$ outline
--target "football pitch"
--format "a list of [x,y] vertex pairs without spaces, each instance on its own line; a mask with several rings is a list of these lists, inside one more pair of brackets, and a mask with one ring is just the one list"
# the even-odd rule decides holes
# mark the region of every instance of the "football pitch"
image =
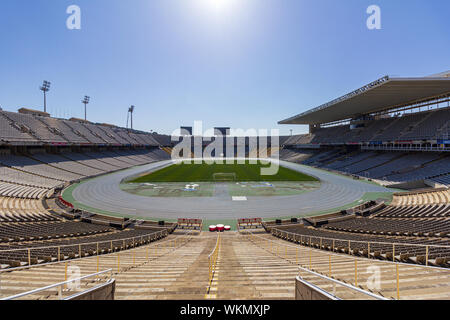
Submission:
[[285,168],[280,166],[276,175],[261,175],[261,168],[269,168],[270,164],[251,164],[247,161],[244,165],[236,162],[233,164],[217,164],[219,163],[209,164],[205,163],[199,164],[182,162],[141,176],[126,182],[133,183],[145,183],[168,182],[216,182],[225,180],[229,181],[244,182],[257,182],[262,181],[266,182],[275,181],[295,181],[299,182],[310,181],[319,181],[318,179],[302,173]]

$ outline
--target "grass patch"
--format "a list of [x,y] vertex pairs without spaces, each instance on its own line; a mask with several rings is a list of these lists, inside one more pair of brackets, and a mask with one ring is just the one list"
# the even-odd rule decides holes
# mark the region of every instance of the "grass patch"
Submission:
[[173,182],[215,182],[214,174],[221,173],[233,173],[236,177],[235,181],[255,182],[262,181],[319,181],[318,179],[302,173],[280,166],[277,174],[273,175],[261,175],[261,169],[269,167],[271,165],[255,164],[251,164],[248,162],[239,165],[236,161],[234,164],[210,164],[204,163],[200,164],[188,163],[182,162],[136,178],[126,182],[133,183]]

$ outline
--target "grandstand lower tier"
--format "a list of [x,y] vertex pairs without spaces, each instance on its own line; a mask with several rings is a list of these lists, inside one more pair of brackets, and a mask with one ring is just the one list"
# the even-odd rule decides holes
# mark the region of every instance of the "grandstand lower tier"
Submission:
[[86,215],[72,214],[73,209],[66,207],[54,199],[38,200],[7,198],[0,198],[0,268],[22,267],[31,265],[79,258],[92,255],[98,255],[123,250],[145,244],[165,237],[176,228],[176,224],[167,224],[160,226],[155,222],[145,222],[92,214]]
[[[97,256],[0,273],[0,299],[66,280],[67,270],[78,272],[76,276],[86,276],[104,270],[109,270],[116,281],[114,299],[180,299],[184,300],[199,299],[295,299],[295,277],[300,274],[303,279],[333,294],[340,299],[363,299],[368,298],[364,294],[319,278],[316,274],[326,275],[343,283],[354,285],[363,290],[390,299],[450,299],[449,270],[408,264],[401,264],[334,253],[325,253],[320,250],[289,243],[265,233],[239,233],[235,232],[221,235],[217,261],[212,279],[208,276],[210,268],[209,255],[218,242],[218,235],[209,233],[195,234],[180,233],[177,231],[165,239],[128,250]],[[78,287],[67,287],[61,293],[63,298],[93,287],[108,275],[103,274],[87,281],[81,281]],[[22,299],[60,299],[57,288],[52,288],[25,296]],[[374,275],[375,269],[378,281],[374,284],[371,280]],[[310,270],[317,273],[313,274],[302,270]]]
[[120,149],[94,148],[82,148],[79,152],[74,152],[69,148],[62,148],[50,153],[41,148],[32,148],[22,153],[16,152],[12,154],[11,149],[0,149],[0,196],[7,197],[37,199],[51,196],[55,189],[59,189],[73,182],[96,176],[158,161],[169,159],[169,153],[157,147],[146,149]]
[[312,149],[299,148],[287,145],[278,153],[281,160],[303,164],[358,177],[373,180],[385,185],[394,185],[412,181],[417,181],[424,180],[428,181],[428,185],[435,185],[450,186],[450,156],[448,152],[419,152],[411,151],[407,152],[403,151],[366,151],[344,146]]
[[[108,269],[116,281],[115,299],[295,299],[295,277],[300,274],[302,278],[341,299],[365,299],[365,295],[341,284],[337,286],[316,273],[388,299],[450,299],[450,216],[450,198],[447,188],[437,188],[394,194],[392,202],[387,205],[380,200],[364,202],[351,209],[314,217],[306,217],[286,225],[264,221],[265,231],[244,230],[220,234],[180,230],[175,223],[171,224],[108,216],[74,209],[68,202],[52,193],[43,198],[4,196],[0,197],[0,298],[47,286],[67,279],[68,270],[76,270],[82,276]],[[104,173],[155,161],[169,155],[160,148],[137,152],[130,150],[106,150],[65,155],[69,160],[63,166],[96,168]],[[93,287],[107,275],[103,274],[90,281],[81,281],[81,287],[67,288],[61,293],[53,288],[23,297],[27,299],[60,299]],[[379,271],[380,281],[375,288],[369,284],[374,268]],[[28,174],[40,177],[37,170],[27,167]],[[212,268],[211,257],[214,252],[216,259]]]

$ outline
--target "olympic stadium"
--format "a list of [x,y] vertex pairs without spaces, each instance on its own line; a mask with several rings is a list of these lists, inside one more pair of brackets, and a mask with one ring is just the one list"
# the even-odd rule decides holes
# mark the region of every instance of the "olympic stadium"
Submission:
[[[450,74],[448,60],[450,41],[449,2],[444,0],[407,2],[380,0],[375,4],[362,1],[302,1],[204,0],[124,1],[120,0],[36,1],[3,0],[0,33],[2,37],[0,91],[0,307],[11,304],[13,315],[29,310],[35,314],[58,313],[49,303],[65,307],[59,301],[107,301],[95,307],[101,317],[119,310],[138,313],[137,303],[126,308],[125,301],[144,300],[142,314],[170,318],[278,318],[291,307],[298,317],[308,310],[322,315],[326,312],[349,314],[353,310],[340,300],[371,302],[386,301],[450,300]],[[76,315],[86,313],[84,306],[67,305],[60,315],[77,309]],[[314,308],[312,301],[332,302],[329,308]],[[33,308],[18,307],[33,300]],[[447,309],[430,307],[428,313]],[[415,311],[417,306],[401,309]]]
[[[228,141],[236,142],[240,138],[217,134],[208,144],[201,138],[200,150],[214,149],[211,158],[197,158],[194,148],[175,153],[181,140],[193,141],[200,138],[189,135],[172,137],[74,119],[54,118],[40,111],[25,109],[14,112],[1,111],[1,189],[1,298],[7,299],[187,299],[317,299],[449,299],[450,211],[449,173],[450,73],[420,78],[383,78],[329,103],[280,122],[310,125],[310,133],[296,136],[264,137],[265,143],[252,144],[252,137],[241,138],[236,148],[226,148]],[[376,287],[369,286],[370,268],[378,268],[383,275]],[[277,166],[273,175],[261,175],[261,169]],[[74,271],[80,285],[71,286]]]

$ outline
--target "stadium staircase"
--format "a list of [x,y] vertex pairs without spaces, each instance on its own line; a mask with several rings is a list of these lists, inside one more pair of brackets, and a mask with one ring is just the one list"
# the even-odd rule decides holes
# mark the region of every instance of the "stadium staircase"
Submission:
[[295,294],[294,289],[294,280],[298,273],[298,268],[256,246],[243,235],[230,233],[232,234],[224,234],[220,251],[217,268],[212,286],[214,289],[211,293],[210,299],[243,299],[281,299],[285,300],[290,299],[294,299]]

